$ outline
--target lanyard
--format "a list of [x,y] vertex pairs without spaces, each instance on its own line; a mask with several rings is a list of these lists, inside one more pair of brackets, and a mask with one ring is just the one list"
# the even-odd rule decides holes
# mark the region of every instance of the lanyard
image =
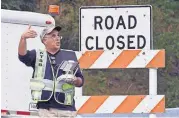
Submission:
[[55,72],[55,71],[52,65],[52,62],[48,53],[47,52],[48,59],[49,59],[52,72],[53,78],[56,79],[57,78],[60,66],[60,64],[56,71],[56,76],[54,72]]

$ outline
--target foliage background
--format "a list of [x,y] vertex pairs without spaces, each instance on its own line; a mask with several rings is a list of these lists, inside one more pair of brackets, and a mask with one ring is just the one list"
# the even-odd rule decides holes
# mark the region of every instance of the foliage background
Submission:
[[[79,22],[79,10],[78,12],[80,6],[93,6],[98,5],[102,6],[115,5],[152,5],[153,9],[153,31],[154,49],[166,49],[166,68],[162,69],[158,69],[158,94],[162,94],[166,95],[166,107],[179,107],[179,0],[1,0],[1,8],[6,9],[37,12],[42,13],[48,13],[48,5],[53,4],[59,5],[61,14],[55,17],[56,23],[57,25],[61,25],[63,27],[62,36],[63,34],[62,48],[67,49],[78,50],[79,40],[78,24]],[[149,77],[148,69],[114,69],[112,70],[84,70],[85,84],[83,88],[83,95],[128,95],[149,94],[148,75]]]

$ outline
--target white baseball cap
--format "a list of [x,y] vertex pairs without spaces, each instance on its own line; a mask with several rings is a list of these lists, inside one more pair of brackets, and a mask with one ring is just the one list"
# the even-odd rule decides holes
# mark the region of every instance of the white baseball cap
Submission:
[[62,28],[60,26],[56,26],[56,28],[53,24],[53,26],[49,26],[44,29],[43,30],[40,35],[41,40],[43,40],[44,36],[49,33],[53,31],[54,30],[60,31]]

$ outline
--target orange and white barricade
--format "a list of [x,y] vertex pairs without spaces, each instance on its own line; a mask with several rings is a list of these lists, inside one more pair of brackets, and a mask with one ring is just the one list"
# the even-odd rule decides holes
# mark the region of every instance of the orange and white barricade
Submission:
[[[126,95],[124,96],[77,96],[75,97],[78,114],[105,113],[161,113],[165,111],[165,96],[163,95]],[[161,49],[163,50],[126,50],[110,51],[106,51],[102,50],[94,51],[76,52],[77,57],[79,62],[80,68],[85,69],[102,69],[123,68],[161,68],[165,67],[165,50]]]

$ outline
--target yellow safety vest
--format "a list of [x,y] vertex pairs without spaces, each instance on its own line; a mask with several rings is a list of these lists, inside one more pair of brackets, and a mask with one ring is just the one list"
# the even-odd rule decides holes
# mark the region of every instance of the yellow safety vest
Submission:
[[[37,52],[36,50],[36,58],[35,69],[34,78],[31,79],[30,82],[31,96],[32,94],[32,100],[37,103],[39,101],[46,101],[50,100],[50,99],[53,95],[55,99],[59,104],[70,105],[74,104],[73,103],[73,99],[75,94],[75,86],[67,83],[63,80],[63,77],[68,76],[70,75],[62,75],[58,77],[57,78],[59,69],[57,69],[57,72],[55,76],[54,71],[54,70],[51,64],[51,61],[46,51],[42,50],[38,50]],[[47,59],[49,59],[51,68],[52,69],[53,79],[51,80],[44,77],[45,76],[45,72],[47,64]],[[60,102],[58,96],[62,93],[64,93],[65,97],[64,103]]]

